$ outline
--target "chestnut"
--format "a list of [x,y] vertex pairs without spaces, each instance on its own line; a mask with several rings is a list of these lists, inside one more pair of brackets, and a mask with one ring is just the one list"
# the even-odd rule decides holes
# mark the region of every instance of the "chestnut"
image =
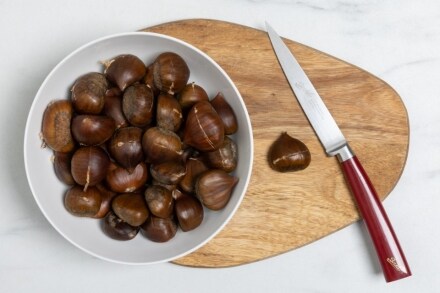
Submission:
[[67,100],[58,100],[50,103],[47,107],[43,115],[42,128],[42,135],[44,143],[45,144],[55,151],[60,152],[69,152],[73,150],[75,146],[71,133],[71,122],[73,111],[71,102]]
[[159,89],[154,85],[153,64],[150,64],[147,68],[147,74],[145,75],[144,82],[147,86],[151,88],[155,97],[159,95],[160,93]]
[[74,185],[75,183],[71,173],[71,160],[73,153],[54,152],[54,162],[53,160],[55,173],[58,179],[62,182],[67,185]]
[[110,211],[105,218],[103,222],[103,230],[105,234],[111,238],[116,240],[120,240],[124,241],[133,239],[138,233],[140,227],[134,227],[130,225],[121,219],[114,213]]
[[75,185],[69,189],[66,193],[64,200],[64,204],[67,211],[73,215],[81,217],[92,217],[96,215],[100,208],[101,204],[101,195],[98,189],[94,187],[90,187],[86,190],[83,190],[83,186]]
[[152,241],[157,242],[166,242],[173,238],[177,231],[177,225],[172,218],[161,218],[153,216],[150,216],[145,223],[140,226],[142,234],[146,237]]
[[130,171],[132,171],[134,167],[144,160],[144,155],[141,142],[142,138],[142,129],[135,127],[126,127],[117,130],[114,134],[110,142],[108,147],[110,155],[122,166]]
[[175,53],[171,52],[166,52],[159,55],[156,59],[153,64],[153,75],[155,87],[161,91],[173,95],[180,92],[186,85],[188,81],[190,75],[190,71],[186,63],[182,57]]
[[111,190],[118,193],[125,193],[134,192],[141,188],[148,180],[148,168],[145,163],[141,162],[131,172],[124,168],[116,166],[116,167],[108,171],[106,178],[106,182]]
[[188,110],[195,104],[198,102],[203,101],[209,101],[209,99],[208,95],[204,89],[200,86],[194,83],[190,83],[185,86],[183,90],[179,93],[178,97],[178,101],[181,106],[182,110],[186,112]]
[[125,116],[131,125],[135,126],[142,127],[146,126],[151,123],[153,115],[153,95],[152,90],[145,85],[141,84],[136,84],[127,88],[123,95],[122,104],[122,109]]
[[158,127],[152,127],[147,130],[144,134],[142,140],[142,146],[148,162],[153,163],[159,163],[174,160],[179,160],[183,152],[182,149],[182,144],[180,139],[174,132]]
[[157,126],[175,132],[180,128],[183,119],[182,110],[178,101],[172,96],[168,94],[160,94],[158,97],[157,103],[156,118]]
[[168,161],[163,163],[150,165],[150,172],[152,177],[159,182],[169,185],[175,185],[179,183],[186,174],[186,168],[183,162],[178,160],[176,161]]
[[136,56],[129,54],[123,54],[116,57],[110,60],[104,62],[105,69],[104,72],[105,76],[112,82],[118,86],[121,91],[123,91],[128,87],[138,81],[142,79],[146,73],[146,68],[144,63]]
[[115,122],[115,125],[116,129],[117,129],[128,126],[129,124],[123,113],[122,108],[122,98],[119,96],[106,96],[105,98],[104,111],[105,115],[112,118]]
[[196,228],[201,224],[203,220],[204,214],[203,206],[197,198],[187,195],[185,195],[178,198],[175,202],[175,213],[180,227],[181,227],[182,231],[186,232],[192,230]]
[[273,169],[280,172],[285,172],[302,170],[308,167],[311,161],[311,155],[309,150],[305,144],[299,140],[292,137],[285,132],[283,132],[272,145],[269,150],[268,155],[268,159],[270,167]]
[[87,146],[99,145],[105,142],[112,136],[115,129],[115,123],[113,119],[109,117],[105,116],[97,115],[78,115],[72,119],[71,129],[74,139],[82,145],[89,145]]
[[87,147],[82,147],[75,151],[72,158],[71,165],[71,172],[74,179],[77,184],[84,186],[84,190],[87,190],[88,187],[96,185],[104,179],[107,173],[108,168],[110,164],[110,160],[106,152],[102,148],[94,146],[85,146]]
[[203,204],[206,208],[213,210],[219,210],[225,207],[229,201],[233,190],[238,181],[238,178],[230,175],[224,171],[216,169],[212,169],[204,172],[198,178],[195,187],[196,194],[199,199]]
[[105,97],[120,97],[122,95],[122,91],[117,87],[110,87],[105,93]]
[[172,196],[172,192],[166,188],[162,186],[157,185],[153,185],[148,187],[145,192],[145,199],[147,203],[149,209],[151,213],[155,216],[162,218],[166,218],[170,217],[173,211],[174,201]]
[[217,150],[210,152],[204,153],[204,157],[208,165],[212,168],[217,169],[221,169],[228,173],[229,173],[235,170],[237,165],[238,156],[236,143],[230,138],[227,136],[225,136],[223,143]]
[[219,116],[209,102],[203,101],[195,104],[191,109],[188,114],[186,122],[183,142],[201,151],[212,151],[217,149],[222,145],[224,138],[224,128],[223,123]]
[[148,217],[150,215],[143,197],[140,193],[123,193],[115,197],[112,202],[112,210],[118,217],[132,226],[140,226]]
[[172,191],[176,189],[176,185],[171,184],[167,184],[160,182],[153,178],[152,180],[152,184],[155,185],[161,186],[167,189],[172,192]]
[[193,193],[195,189],[194,190],[196,180],[199,175],[205,171],[209,169],[208,168],[202,159],[203,158],[194,158],[190,157],[186,162],[186,173],[185,175],[179,183],[179,187],[184,191],[188,193]]
[[225,135],[228,135],[233,134],[237,131],[238,127],[238,124],[236,116],[232,108],[227,102],[221,92],[219,92],[210,102],[213,107],[216,111],[220,117],[223,123],[224,127]]
[[104,106],[104,101],[106,92],[108,88],[108,83],[104,75],[100,73],[96,72],[90,72],[78,78],[75,82],[71,90],[71,99],[76,112],[83,114],[99,114],[102,110]]
[[118,194],[108,189],[103,185],[101,184],[97,184],[96,187],[99,191],[101,195],[101,204],[99,210],[93,217],[94,218],[103,218],[107,215],[111,208],[111,202],[113,198]]

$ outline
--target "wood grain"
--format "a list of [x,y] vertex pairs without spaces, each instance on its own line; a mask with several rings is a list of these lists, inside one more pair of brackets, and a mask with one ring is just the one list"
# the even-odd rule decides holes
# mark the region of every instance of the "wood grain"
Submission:
[[[238,88],[246,104],[253,127],[255,151],[251,182],[242,204],[229,224],[210,242],[195,252],[175,261],[177,264],[201,267],[222,267],[243,264],[273,256],[306,245],[357,221],[360,217],[351,195],[348,190],[336,158],[327,158],[316,136],[299,106],[281,70],[265,32],[255,29],[221,21],[197,19],[162,24],[145,30],[164,34],[179,38],[199,48],[212,57],[230,76]],[[385,198],[397,183],[404,167],[408,151],[409,129],[406,109],[398,94],[387,84],[364,70],[321,52],[290,40],[285,40],[327,105],[370,177],[381,199]],[[284,131],[303,141],[310,149],[313,161],[306,170],[294,173],[277,173],[269,168],[266,157],[269,146]]]

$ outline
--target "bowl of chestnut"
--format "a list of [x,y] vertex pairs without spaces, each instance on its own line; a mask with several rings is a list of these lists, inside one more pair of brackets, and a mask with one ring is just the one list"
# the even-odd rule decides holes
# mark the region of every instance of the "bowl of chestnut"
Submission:
[[251,174],[253,157],[253,137],[249,116],[242,98],[233,82],[216,62],[200,50],[178,39],[155,33],[134,32],[108,36],[86,44],[63,59],[47,76],[36,95],[27,120],[24,144],[24,159],[28,181],[37,204],[50,223],[63,237],[82,250],[98,258],[123,264],[149,264],[171,261],[190,253],[204,245],[222,230],[235,213],[245,195]]

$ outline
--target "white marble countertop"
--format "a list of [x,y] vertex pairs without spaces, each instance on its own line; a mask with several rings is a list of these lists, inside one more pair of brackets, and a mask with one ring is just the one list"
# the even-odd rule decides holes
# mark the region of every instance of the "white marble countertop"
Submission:
[[[0,170],[1,190],[0,207],[0,292],[300,292],[440,292],[440,228],[440,68],[440,2],[436,0],[418,1],[341,0],[337,1],[312,0],[298,1],[288,0],[220,1],[172,0],[152,1],[146,0],[124,1],[56,1],[4,1],[0,2],[0,57],[0,119],[6,134],[0,141],[0,159],[4,168]],[[187,18],[214,18],[262,29],[266,19],[284,36],[328,53],[361,67],[387,81],[401,96],[407,106],[411,129],[409,156],[401,179],[384,204],[394,225],[413,272],[413,277],[389,284],[385,283],[361,223],[357,223],[307,246],[272,258],[247,265],[222,269],[196,269],[166,263],[152,266],[130,266],[113,264],[90,256],[70,244],[53,229],[37,207],[27,183],[23,163],[23,136],[26,118],[34,96],[45,76],[66,55],[81,45],[99,37],[114,33],[130,31],[165,22]]]

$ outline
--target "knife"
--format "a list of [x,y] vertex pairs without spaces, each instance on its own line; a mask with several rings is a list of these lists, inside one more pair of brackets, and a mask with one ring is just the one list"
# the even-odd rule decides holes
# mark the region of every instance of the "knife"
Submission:
[[304,71],[287,46],[270,25],[266,22],[267,33],[282,69],[296,97],[326,152],[328,156],[336,156],[340,164],[346,180],[355,199],[360,213],[363,218],[373,243],[386,280],[390,282],[411,276],[411,272],[403,252],[386,213],[378,196],[371,182],[361,164],[347,142],[336,122]]

